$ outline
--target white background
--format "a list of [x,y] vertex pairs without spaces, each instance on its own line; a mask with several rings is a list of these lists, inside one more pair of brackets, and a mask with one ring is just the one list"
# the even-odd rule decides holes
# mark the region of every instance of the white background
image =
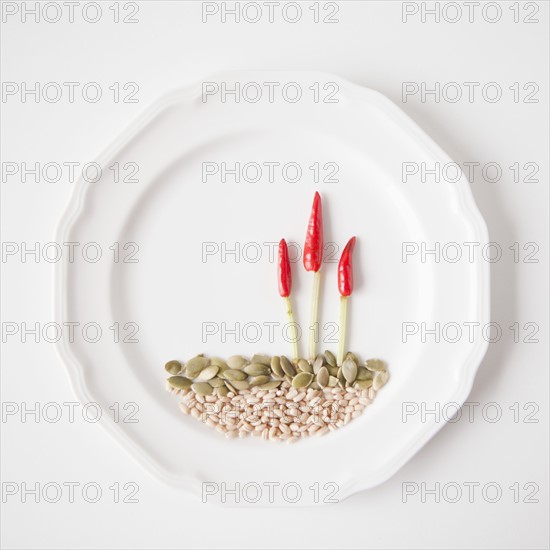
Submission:
[[[78,92],[74,102],[21,101],[21,94],[2,98],[2,162],[90,162],[149,104],[169,89],[198,81],[214,71],[230,69],[306,69],[327,71],[383,92],[413,118],[458,162],[498,163],[503,172],[499,182],[487,182],[477,168],[472,189],[493,240],[503,246],[503,259],[491,265],[492,319],[503,327],[503,339],[489,347],[468,401],[479,403],[471,423],[466,417],[446,427],[409,463],[385,484],[335,505],[308,509],[247,509],[206,505],[153,479],[95,424],[83,421],[79,414],[72,424],[65,415],[57,424],[18,415],[2,417],[2,479],[3,483],[98,482],[104,493],[95,505],[84,501],[78,488],[72,504],[65,495],[58,504],[2,494],[2,546],[6,548],[174,548],[209,547],[400,548],[548,548],[548,3],[518,3],[519,22],[514,22],[514,3],[500,3],[500,21],[487,22],[497,12],[476,10],[470,23],[465,5],[459,22],[449,23],[456,11],[444,12],[438,24],[431,15],[421,22],[422,3],[404,3],[419,11],[404,23],[402,2],[338,2],[337,24],[313,23],[312,2],[302,2],[303,15],[297,23],[287,24],[276,9],[274,22],[247,23],[221,22],[219,14],[202,23],[201,2],[140,2],[135,24],[113,23],[112,2],[101,2],[103,16],[96,24],[85,22],[77,5],[74,24],[69,22],[67,10],[56,24],[8,14],[2,25],[2,81],[7,82],[100,82],[106,97],[97,103],[84,102]],[[2,353],[2,401],[28,405],[76,401],[52,344],[9,337]],[[50,242],[73,188],[68,181],[35,183],[13,176],[2,182],[2,241]],[[44,323],[52,319],[52,265],[10,258],[3,263],[2,321]],[[402,101],[402,83],[479,82],[472,103],[466,97],[457,102],[414,95]],[[429,488],[454,482],[463,488],[463,496],[456,504],[418,493],[403,502],[403,483],[425,484]],[[115,103],[108,87],[115,83],[138,82],[138,103]],[[538,183],[514,182],[511,164],[533,162],[539,166]],[[539,343],[515,343],[509,325],[537,323]],[[138,503],[115,503],[110,485],[136,482]],[[510,244],[537,243],[536,263],[514,262]],[[501,99],[491,104],[480,92],[486,82],[497,82],[504,92]],[[491,481],[503,489],[500,501],[491,504],[480,489]],[[491,423],[481,411],[490,402],[502,409],[501,419]],[[537,103],[524,103],[524,83],[538,84]],[[464,482],[480,483],[471,503]],[[525,422],[529,409],[523,406],[534,402],[533,422]],[[520,82],[519,102],[508,87]],[[509,487],[519,483],[519,503]],[[538,23],[523,22],[534,11]],[[524,503],[535,486],[534,502]],[[519,418],[514,418],[514,402],[519,404]]]

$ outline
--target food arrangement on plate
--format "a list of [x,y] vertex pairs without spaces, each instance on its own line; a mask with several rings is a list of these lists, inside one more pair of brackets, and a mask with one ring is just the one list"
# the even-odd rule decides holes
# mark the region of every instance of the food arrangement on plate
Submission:
[[355,353],[345,351],[346,337],[347,303],[353,291],[353,271],[352,256],[356,240],[353,236],[344,247],[338,266],[338,288],[340,295],[339,341],[337,355],[328,350],[317,354],[315,337],[317,324],[323,245],[322,203],[320,195],[316,192],[307,229],[303,260],[305,271],[314,272],[308,352],[308,359],[299,356],[297,325],[294,318],[291,300],[292,276],[286,241],[282,239],[279,244],[278,267],[279,294],[283,298],[292,334],[292,357],[257,354],[250,359],[240,355],[231,356],[226,360],[201,354],[183,363],[177,360],[166,362],[165,369],[171,375],[167,381],[167,388],[172,394],[181,396],[180,409],[185,415],[191,415],[229,438],[255,436],[268,440],[286,440],[288,444],[313,435],[322,435],[348,424],[351,420],[359,417],[389,379],[386,363],[379,359],[367,359],[363,365]]

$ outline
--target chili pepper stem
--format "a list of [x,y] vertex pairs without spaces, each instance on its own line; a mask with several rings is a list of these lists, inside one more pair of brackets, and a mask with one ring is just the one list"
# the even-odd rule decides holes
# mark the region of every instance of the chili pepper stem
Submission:
[[316,336],[319,332],[317,327],[318,319],[318,310],[320,289],[321,271],[319,270],[314,273],[312,292],[311,310],[310,321],[311,319],[309,342],[309,357],[311,361],[315,361],[316,351]]
[[345,344],[346,332],[347,308],[347,296],[340,296],[340,306],[339,329],[339,343],[337,357],[337,365],[340,366],[342,365],[344,357]]
[[292,328],[292,351],[293,359],[294,363],[297,363],[299,359],[298,346],[298,337],[297,326],[295,321],[291,301],[289,296],[285,297],[284,298],[287,316]]

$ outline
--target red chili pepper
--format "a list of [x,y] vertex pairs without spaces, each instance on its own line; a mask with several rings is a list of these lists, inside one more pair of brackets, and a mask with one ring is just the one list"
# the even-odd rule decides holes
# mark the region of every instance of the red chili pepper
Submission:
[[287,297],[290,295],[292,282],[290,264],[288,253],[288,248],[285,239],[280,240],[278,252],[278,269],[279,291],[281,297]]
[[321,197],[316,191],[313,203],[307,230],[304,249],[303,262],[306,271],[312,271],[317,272],[321,268],[323,249],[323,230]]
[[353,290],[353,276],[352,255],[355,244],[356,238],[354,235],[347,243],[342,253],[338,266],[338,288],[341,296],[350,296]]

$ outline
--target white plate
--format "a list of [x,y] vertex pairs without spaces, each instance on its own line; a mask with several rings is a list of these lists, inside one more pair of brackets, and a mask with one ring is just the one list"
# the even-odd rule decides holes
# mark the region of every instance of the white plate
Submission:
[[[104,256],[96,263],[79,260],[57,264],[55,305],[57,322],[98,322],[104,331],[100,340],[92,344],[77,336],[71,343],[66,332],[58,348],[79,399],[99,403],[104,411],[101,423],[147,468],[168,483],[201,494],[201,482],[298,482],[304,489],[315,483],[336,482],[339,499],[383,482],[417,452],[443,425],[430,416],[425,421],[403,422],[403,403],[464,403],[488,343],[481,338],[435,343],[432,336],[424,344],[418,336],[402,342],[402,323],[473,322],[483,326],[488,322],[489,282],[488,264],[482,261],[449,263],[402,261],[402,242],[488,242],[487,231],[464,177],[458,183],[430,185],[401,183],[402,161],[446,164],[450,159],[405,114],[381,94],[330,75],[314,73],[251,73],[220,74],[207,80],[215,83],[254,82],[278,82],[273,102],[221,101],[220,94],[201,100],[201,85],[172,93],[155,104],[99,158],[104,176],[96,183],[79,182],[58,231],[58,242],[100,242]],[[364,357],[383,357],[390,365],[391,379],[362,417],[326,436],[284,446],[255,439],[227,440],[178,410],[177,399],[165,392],[163,362],[173,358],[186,359],[200,352],[227,357],[236,353],[291,353],[279,330],[286,319],[276,286],[276,266],[263,243],[276,243],[281,237],[302,244],[314,190],[322,192],[325,216],[325,240],[343,245],[353,233],[358,237],[355,257],[356,287],[348,314],[348,346]],[[279,171],[274,182],[201,181],[202,162],[297,162],[304,172],[299,182],[284,181]],[[321,311],[322,324],[337,321],[336,265],[325,264]],[[307,323],[311,279],[299,263],[294,265],[294,301],[298,322]],[[241,324],[239,344],[229,333],[224,344],[219,334],[202,341],[203,323]],[[113,262],[109,244],[138,242],[137,263]],[[314,182],[309,167],[315,162],[339,164],[338,182]],[[218,254],[202,258],[203,242],[224,243],[231,249],[237,242],[248,260]],[[139,163],[138,183],[114,183],[109,166]],[[137,323],[139,343],[114,343],[112,323]],[[137,423],[114,422],[110,406],[138,403]],[[287,82],[296,82],[304,96],[292,104],[276,92]],[[329,98],[335,89],[337,104],[311,100],[317,85],[322,98]],[[259,342],[253,343],[255,325],[245,323],[257,323],[261,329]],[[271,339],[266,323],[280,323]],[[321,335],[329,341],[332,324]],[[336,350],[336,343],[326,342],[322,347]],[[247,88],[249,99],[257,87]]]

